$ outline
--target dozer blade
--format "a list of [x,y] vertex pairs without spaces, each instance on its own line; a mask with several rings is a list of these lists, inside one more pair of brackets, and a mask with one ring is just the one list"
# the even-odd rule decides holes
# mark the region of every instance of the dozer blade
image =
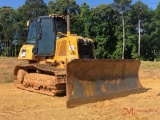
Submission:
[[127,59],[121,60],[104,59],[84,60],[78,59],[80,60],[74,60],[67,65],[67,96],[68,98],[67,103],[67,107],[69,108],[78,106],[83,104],[111,99],[119,97],[126,96],[133,93],[139,93],[144,92],[147,90],[146,89],[142,87],[139,81],[138,74],[139,67],[140,65],[140,61],[138,60],[131,60]]

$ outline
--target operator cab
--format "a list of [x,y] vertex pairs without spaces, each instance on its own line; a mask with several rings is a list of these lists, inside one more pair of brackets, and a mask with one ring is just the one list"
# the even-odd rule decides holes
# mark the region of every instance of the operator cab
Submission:
[[34,44],[33,52],[35,56],[53,56],[55,54],[56,38],[58,32],[65,34],[67,33],[66,29],[67,23],[66,25],[66,21],[64,17],[54,16],[41,16],[34,19],[29,22],[28,31],[28,33],[26,43],[29,44]]

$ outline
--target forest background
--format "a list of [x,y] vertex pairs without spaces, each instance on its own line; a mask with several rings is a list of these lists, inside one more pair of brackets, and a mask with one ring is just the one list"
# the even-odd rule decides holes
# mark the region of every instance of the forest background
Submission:
[[160,60],[160,3],[158,4],[156,9],[154,10],[148,7],[147,5],[140,1],[136,1],[133,5],[132,0],[116,0],[111,4],[102,4],[95,7],[90,7],[85,1],[80,7],[75,0],[59,0],[51,1],[47,4],[42,0],[26,0],[25,4],[21,6],[16,10],[8,6],[4,6],[0,8],[0,56],[4,56],[8,57],[13,56],[17,57],[20,47],[25,43],[26,37],[26,31],[27,29],[26,22],[38,16],[53,14],[65,15],[64,11],[68,8],[72,8],[71,17],[71,32],[88,38],[92,38],[97,45],[95,50],[95,54],[97,58],[118,59],[124,58],[125,59],[137,59],[154,61]]

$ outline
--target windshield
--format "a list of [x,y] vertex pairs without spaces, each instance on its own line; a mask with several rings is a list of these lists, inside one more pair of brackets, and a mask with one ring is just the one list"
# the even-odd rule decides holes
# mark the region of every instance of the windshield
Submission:
[[34,21],[31,21],[29,26],[27,39],[26,43],[33,44],[35,43],[36,37],[37,25],[38,27],[36,20],[32,20]]
[[66,23],[64,19],[55,19],[55,21],[57,32],[61,32],[65,34],[67,33],[67,27]]

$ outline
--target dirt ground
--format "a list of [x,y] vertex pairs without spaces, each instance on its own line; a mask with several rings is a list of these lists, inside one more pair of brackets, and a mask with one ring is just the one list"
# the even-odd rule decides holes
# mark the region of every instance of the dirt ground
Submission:
[[114,99],[112,100],[108,100],[101,102],[86,104],[75,108],[67,109],[65,104],[66,104],[67,97],[52,97],[22,90],[15,87],[11,80],[13,77],[12,71],[13,71],[15,65],[21,62],[20,60],[18,63],[16,58],[0,58],[0,71],[1,69],[0,76],[0,120],[99,120],[156,120],[160,119],[160,94],[160,79],[160,62],[142,62],[139,73],[141,83],[143,87],[147,88],[147,92],[139,94],[133,94],[126,97]]

